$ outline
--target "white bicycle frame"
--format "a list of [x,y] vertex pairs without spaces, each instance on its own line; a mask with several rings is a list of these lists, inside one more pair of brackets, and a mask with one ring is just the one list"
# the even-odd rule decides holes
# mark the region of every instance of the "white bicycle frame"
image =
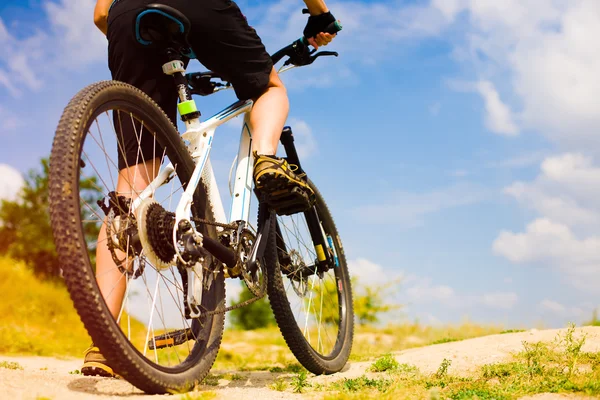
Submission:
[[[209,157],[216,129],[221,125],[238,116],[245,113],[240,139],[229,220],[230,223],[242,221],[248,224],[249,218],[253,184],[253,172],[254,157],[251,150],[252,143],[250,122],[248,112],[252,109],[253,103],[252,99],[234,103],[204,122],[200,122],[198,117],[185,122],[186,131],[181,135],[182,139],[188,142],[187,147],[196,165],[188,184],[177,205],[175,219],[175,228],[173,232],[173,242],[178,258],[185,264],[178,250],[176,232],[180,222],[190,218],[193,195],[201,179],[203,179],[207,190],[208,206],[211,207],[216,221],[221,223],[227,221],[223,205]],[[133,213],[145,199],[152,197],[155,191],[172,177],[176,168],[170,163],[165,167],[133,203],[132,208]],[[186,73],[182,66],[172,73]],[[185,99],[185,94],[180,87],[180,98]]]

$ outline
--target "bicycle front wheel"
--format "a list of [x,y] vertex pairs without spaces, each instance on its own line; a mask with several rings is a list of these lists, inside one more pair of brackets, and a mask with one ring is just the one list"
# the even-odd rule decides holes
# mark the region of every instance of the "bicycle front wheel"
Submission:
[[[65,109],[57,129],[50,160],[50,213],[55,242],[62,266],[64,278],[75,307],[92,339],[114,371],[148,394],[190,390],[206,376],[216,357],[224,329],[224,315],[206,313],[225,306],[224,276],[211,256],[206,258],[203,273],[195,272],[203,288],[201,317],[192,319],[184,301],[189,283],[188,270],[177,266],[172,236],[175,208],[193,172],[194,164],[175,128],[163,111],[145,94],[132,86],[117,81],[106,81],[91,85],[79,92]],[[168,180],[138,207],[139,213],[133,211],[132,202],[148,184],[169,165],[173,167]],[[195,193],[192,213],[196,217],[214,222],[212,210],[205,196],[206,189],[201,183]],[[206,236],[217,238],[214,227],[203,225],[195,228]],[[118,152],[127,164],[125,169],[118,163]],[[124,129],[136,136],[125,140]],[[132,162],[131,147],[138,149]]]
[[319,222],[329,244],[328,249],[332,262],[325,270],[317,265],[318,255],[315,249],[305,213],[300,213],[287,216],[268,217],[264,215],[265,206],[261,207],[261,218],[271,225],[268,244],[265,253],[265,257],[269,300],[280,330],[287,344],[300,363],[309,371],[316,374],[330,374],[340,371],[348,360],[352,346],[354,321],[351,284],[343,247],[332,216],[322,196],[313,183],[309,180],[310,185],[316,194],[316,203],[315,207]]

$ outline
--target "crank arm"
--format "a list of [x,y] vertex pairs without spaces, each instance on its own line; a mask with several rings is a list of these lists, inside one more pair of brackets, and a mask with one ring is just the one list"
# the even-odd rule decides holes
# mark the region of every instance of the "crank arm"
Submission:
[[270,211],[269,221],[261,230],[258,234],[256,238],[252,252],[250,258],[248,262],[248,270],[253,270],[257,265],[258,260],[262,260],[268,243],[268,238],[270,233],[271,225],[271,218],[276,218],[274,211]]

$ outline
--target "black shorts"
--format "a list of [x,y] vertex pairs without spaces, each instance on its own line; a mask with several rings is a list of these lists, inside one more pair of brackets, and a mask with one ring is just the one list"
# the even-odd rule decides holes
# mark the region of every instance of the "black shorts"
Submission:
[[[233,85],[238,98],[242,100],[258,97],[266,90],[273,65],[270,57],[255,30],[251,27],[235,2],[228,0],[119,0],[111,8],[108,19],[108,43],[109,66],[113,79],[131,84],[148,94],[165,112],[176,126],[177,112],[177,91],[172,77],[162,73],[163,58],[156,50],[140,45],[134,36],[135,19],[144,6],[151,3],[164,3],[182,12],[191,21],[191,31],[188,39],[199,61],[207,68],[216,72]],[[120,138],[126,157],[119,150],[119,169],[132,166],[141,161],[138,154],[138,140],[133,129],[124,129]],[[153,140],[146,140],[142,137],[141,149],[145,160],[151,159],[153,154],[161,154],[154,147]]]

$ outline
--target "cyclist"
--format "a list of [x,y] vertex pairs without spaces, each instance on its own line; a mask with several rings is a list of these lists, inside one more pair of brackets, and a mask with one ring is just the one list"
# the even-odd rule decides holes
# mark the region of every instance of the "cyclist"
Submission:
[[[108,38],[108,63],[113,79],[131,84],[148,94],[165,112],[176,126],[177,91],[173,79],[162,72],[163,60],[157,52],[138,43],[132,29],[139,12],[149,3],[164,3],[183,13],[191,22],[189,41],[199,61],[231,83],[239,100],[251,99],[255,102],[250,115],[253,151],[255,156],[254,177],[257,191],[273,185],[289,187],[302,186],[306,191],[313,192],[304,181],[294,174],[285,161],[275,156],[279,139],[289,111],[289,103],[286,91],[261,40],[234,2],[230,0],[97,0],[94,15],[94,23]],[[116,191],[122,196],[133,196],[149,185],[159,171],[160,159],[154,159],[152,154],[161,154],[152,140],[138,142],[134,128],[126,129],[132,124],[122,124],[117,137],[125,151],[119,152],[119,174]],[[98,245],[96,254],[97,282],[113,317],[118,317],[126,286],[107,246]],[[311,14],[303,34],[314,48],[327,45],[336,36],[322,31],[335,20],[323,0],[303,0]],[[97,348],[92,345],[86,352],[82,371],[84,375],[114,376],[113,371]],[[106,243],[106,230],[103,224],[97,243]],[[139,162],[138,146],[141,150],[143,163]]]

